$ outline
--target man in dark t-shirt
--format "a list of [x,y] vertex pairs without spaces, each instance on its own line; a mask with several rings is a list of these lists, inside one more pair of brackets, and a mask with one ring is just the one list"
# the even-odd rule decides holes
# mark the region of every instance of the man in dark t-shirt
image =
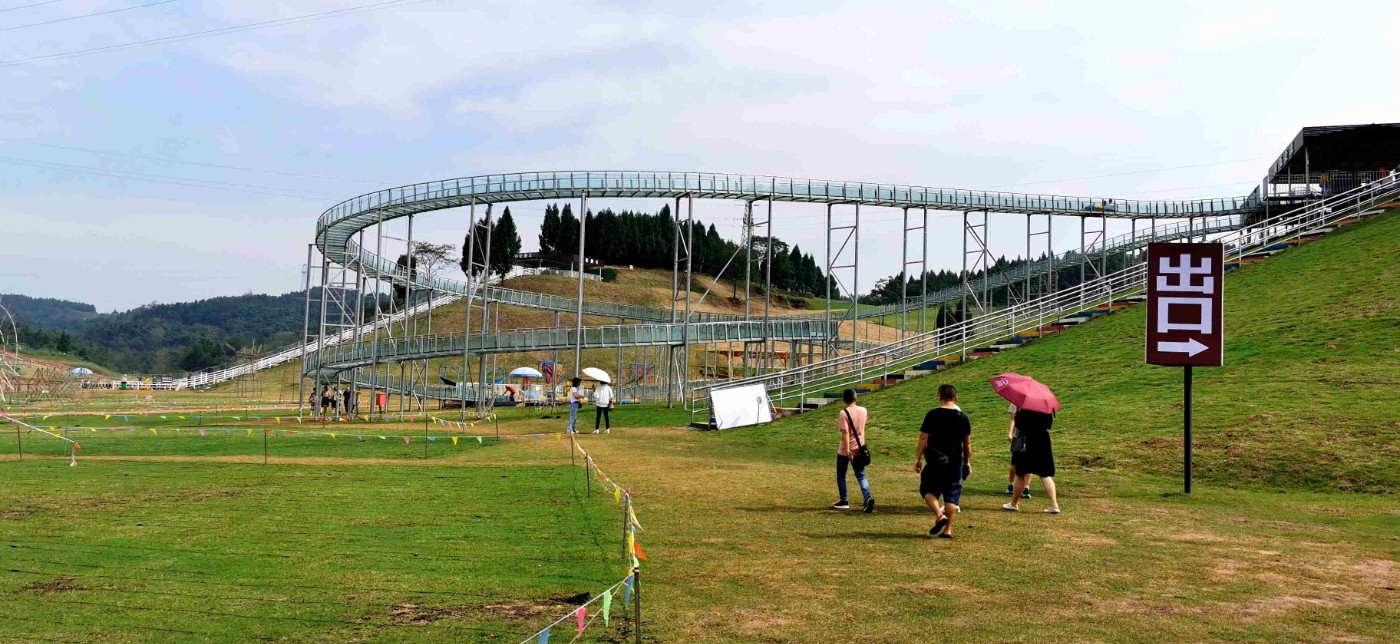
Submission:
[[[915,471],[921,475],[919,493],[938,518],[929,533],[942,538],[952,538],[952,525],[957,514],[964,474],[964,465],[970,463],[971,452],[970,431],[970,420],[957,406],[956,387],[946,384],[939,387],[940,406],[928,412],[921,427],[915,466]],[[944,505],[939,506],[940,497]]]

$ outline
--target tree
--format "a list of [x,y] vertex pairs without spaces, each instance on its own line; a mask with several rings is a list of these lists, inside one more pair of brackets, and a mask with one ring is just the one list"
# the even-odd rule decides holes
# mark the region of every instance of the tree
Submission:
[[418,272],[418,261],[416,256],[411,258],[406,254],[401,254],[396,262],[397,270],[392,280],[392,290],[395,301],[402,302],[406,302],[407,292],[407,288],[403,281],[406,274],[409,281],[416,279]]
[[[435,244],[427,242],[415,242],[414,249],[415,268],[422,271],[426,279],[430,282],[434,278],[440,275],[441,271],[455,262],[452,245],[446,244]],[[427,322],[429,333],[432,329],[433,299],[436,291],[431,288],[427,290],[429,307],[427,314]]]
[[578,253],[579,239],[579,219],[574,216],[570,204],[565,203],[560,216],[560,224],[555,241],[555,252],[565,255],[574,255]]
[[515,258],[521,248],[521,241],[515,223],[508,207],[506,207],[498,221],[494,225],[491,236],[491,253],[490,260],[492,272],[503,277],[508,274],[515,265]]
[[469,278],[481,272],[482,264],[486,259],[486,240],[488,236],[488,228],[484,218],[474,225],[474,232],[469,232],[464,238],[461,258],[459,264],[463,271]]
[[545,214],[540,233],[538,237],[540,253],[556,253],[560,252],[556,245],[561,225],[559,210],[557,205],[551,204],[545,208]]

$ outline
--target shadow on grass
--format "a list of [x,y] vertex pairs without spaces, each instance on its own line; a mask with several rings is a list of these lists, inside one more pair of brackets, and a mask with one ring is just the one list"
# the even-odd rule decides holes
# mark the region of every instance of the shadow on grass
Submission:
[[805,533],[801,535],[808,538],[841,540],[852,539],[875,540],[929,540],[933,538],[925,532],[913,532],[909,531],[893,532],[874,532],[862,531],[860,532],[823,533]]
[[[776,513],[807,514],[860,515],[864,513],[854,504],[851,510],[835,510],[825,506],[816,507],[790,506],[742,507],[735,509],[742,512]],[[919,506],[884,506],[878,505],[878,499],[874,514],[899,516],[924,515],[933,516],[931,511],[927,507]]]

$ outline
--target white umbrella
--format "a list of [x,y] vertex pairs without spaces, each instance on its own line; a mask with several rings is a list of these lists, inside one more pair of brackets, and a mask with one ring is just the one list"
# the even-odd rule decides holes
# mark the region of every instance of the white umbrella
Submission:
[[610,383],[611,379],[607,372],[597,368],[590,367],[582,370],[583,375],[584,375],[591,379],[606,383]]
[[539,378],[544,377],[542,373],[536,369],[529,367],[521,367],[511,371],[508,375],[508,377],[526,378]]
[[94,372],[90,369],[82,367],[71,369],[70,374],[73,375],[84,376],[93,375]]

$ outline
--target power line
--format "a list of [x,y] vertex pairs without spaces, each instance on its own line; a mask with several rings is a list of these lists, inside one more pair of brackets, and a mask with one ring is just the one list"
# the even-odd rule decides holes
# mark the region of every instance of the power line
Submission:
[[0,68],[35,62],[83,56],[107,52],[181,41],[258,29],[266,27],[321,19],[332,17],[425,3],[431,0],[389,0],[387,1],[281,19],[271,20],[145,40],[30,57],[0,61]]
[[321,201],[329,193],[307,193],[274,187],[231,183],[181,177],[174,177],[88,167],[0,156],[0,162],[44,169],[69,171],[117,178],[142,180],[150,182],[264,195]]
[[161,0],[151,3],[103,11],[40,22],[16,26],[0,29],[0,32],[5,32],[27,28],[71,21],[86,18],[117,13],[159,5],[171,3],[178,0]]
[[389,182],[384,182],[288,172],[188,161],[171,158],[122,153],[12,139],[0,137],[0,142],[3,142],[104,155],[182,164],[203,167],[251,172],[293,177],[329,180],[378,185],[383,185]]
[[64,0],[48,0],[46,1],[2,9],[0,9],[0,13],[17,10],[57,3]]

